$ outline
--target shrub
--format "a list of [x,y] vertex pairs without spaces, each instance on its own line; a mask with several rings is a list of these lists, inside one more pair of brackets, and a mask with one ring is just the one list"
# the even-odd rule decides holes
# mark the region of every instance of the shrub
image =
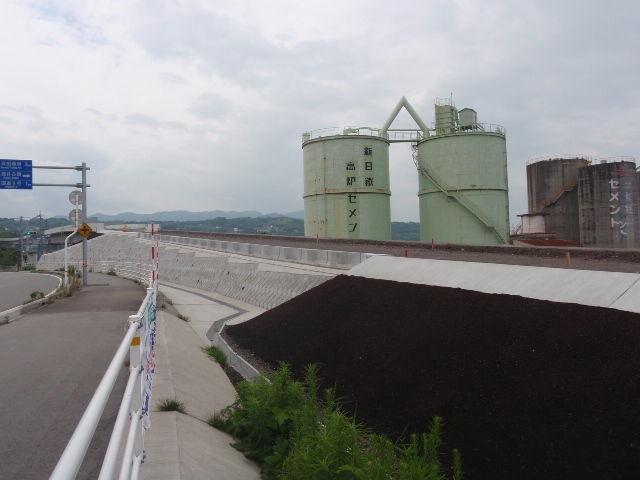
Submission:
[[[322,401],[318,397],[317,366],[311,365],[306,368],[303,382],[295,381],[288,366],[282,363],[272,376],[260,375],[237,385],[238,399],[230,406],[209,418],[208,424],[232,434],[238,441],[233,446],[249,457],[262,463],[262,476],[266,479],[335,479],[339,480],[358,479],[374,480],[401,479],[448,480],[439,459],[442,419],[435,416],[429,433],[412,436],[408,445],[396,446],[384,436],[371,433],[342,411],[333,389],[325,389]],[[462,476],[460,453],[454,449],[453,480],[460,480]]]
[[45,297],[44,293],[40,291],[35,291],[30,294],[31,300],[32,301],[34,301]]
[[30,299],[27,300],[23,302],[23,304],[27,304],[35,301],[39,299],[41,299],[45,297],[44,293],[39,291],[35,291],[30,294]]

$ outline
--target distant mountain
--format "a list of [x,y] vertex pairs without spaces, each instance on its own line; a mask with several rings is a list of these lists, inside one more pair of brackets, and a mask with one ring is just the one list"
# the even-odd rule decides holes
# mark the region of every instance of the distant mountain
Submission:
[[98,213],[94,215],[101,222],[119,221],[126,222],[148,222],[153,221],[157,222],[168,221],[199,221],[212,219],[221,217],[229,219],[246,217],[253,218],[269,218],[280,217],[303,218],[303,212],[294,212],[285,215],[276,213],[264,214],[257,211],[226,211],[216,210],[214,211],[199,212],[179,211],[166,211],[147,214],[140,214],[132,212],[126,212],[115,215],[110,215]]
[[297,211],[293,212],[290,212],[284,215],[287,217],[291,218],[300,219],[304,220],[304,211]]

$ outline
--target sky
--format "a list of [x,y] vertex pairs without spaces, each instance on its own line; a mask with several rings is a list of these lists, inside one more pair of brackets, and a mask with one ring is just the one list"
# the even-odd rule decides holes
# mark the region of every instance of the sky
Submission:
[[[34,166],[88,166],[88,215],[166,211],[255,210],[265,213],[285,213],[303,210],[302,132],[329,127],[360,126],[381,127],[403,94],[427,124],[434,122],[434,99],[452,97],[458,108],[475,108],[480,122],[503,125],[506,130],[511,224],[527,210],[525,165],[532,158],[561,154],[582,154],[597,158],[623,156],[640,157],[640,3],[636,0],[396,0],[305,1],[275,0],[0,0],[0,159],[31,159]],[[31,190],[0,190],[0,218],[67,215],[71,208],[68,187],[35,187]],[[391,208],[393,221],[418,221],[418,177],[408,144],[390,145]],[[76,170],[34,169],[34,183],[79,183],[82,177]],[[417,128],[404,109],[392,128]]]

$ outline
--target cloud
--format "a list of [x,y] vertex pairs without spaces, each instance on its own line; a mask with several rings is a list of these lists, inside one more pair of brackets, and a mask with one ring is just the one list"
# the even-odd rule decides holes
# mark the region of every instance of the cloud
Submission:
[[196,100],[189,109],[196,117],[205,120],[217,120],[223,118],[231,109],[231,101],[213,94],[203,93]]
[[[285,212],[303,209],[301,132],[327,127],[355,125],[381,127],[401,95],[405,95],[427,124],[433,122],[433,99],[452,96],[457,106],[475,108],[481,121],[506,127],[512,223],[526,210],[525,164],[528,159],[555,153],[583,153],[595,157],[638,154],[640,57],[635,50],[639,36],[635,21],[640,15],[640,3],[618,0],[609,3],[538,1],[405,0],[392,5],[378,0],[306,2],[242,0],[167,0],[128,2],[49,0],[43,2],[8,2],[3,7],[0,59],[4,70],[0,92],[0,157],[29,158],[45,163],[70,164],[85,161],[91,167],[89,212],[185,210],[257,210]],[[417,175],[407,145],[391,145],[392,219],[418,220]],[[24,214],[23,209],[49,214],[66,213],[67,193],[53,189],[25,193],[0,191],[0,217]],[[402,113],[393,126],[414,127],[412,119]]]
[[180,130],[184,130],[187,128],[185,124],[177,121],[172,121],[162,120],[148,115],[137,113],[139,114],[130,114],[125,117],[126,122],[130,124],[143,126],[150,127],[154,129],[160,128],[162,127],[172,129]]

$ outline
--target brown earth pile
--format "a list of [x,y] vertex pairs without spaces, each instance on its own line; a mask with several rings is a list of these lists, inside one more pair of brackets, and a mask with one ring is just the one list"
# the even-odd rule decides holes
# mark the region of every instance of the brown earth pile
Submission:
[[338,395],[348,399],[346,406],[362,424],[395,439],[427,429],[434,414],[445,418],[444,450],[461,449],[466,479],[638,479],[640,475],[640,315],[621,311],[462,290],[344,276],[339,276],[245,323],[225,328],[225,336],[233,343],[274,367],[281,361],[291,364],[296,372],[311,363],[317,363],[326,386],[336,386]]

